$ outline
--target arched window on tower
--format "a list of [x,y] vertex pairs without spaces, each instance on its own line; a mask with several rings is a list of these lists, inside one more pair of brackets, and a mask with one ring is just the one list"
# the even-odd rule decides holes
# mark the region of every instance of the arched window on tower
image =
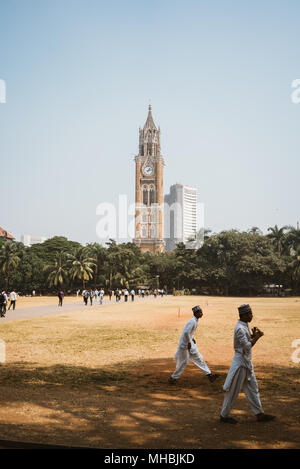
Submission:
[[149,199],[148,194],[149,196],[148,190],[148,186],[144,185],[143,188],[143,204],[147,206],[148,206],[148,201]]
[[157,213],[156,211],[152,211],[150,217],[150,222],[153,223],[157,223]]
[[154,184],[149,184],[151,185],[144,185],[142,186],[143,198],[143,204],[146,206],[148,206],[156,203],[156,193]]
[[151,238],[155,238],[156,236],[156,227],[155,225],[151,225],[150,230],[150,236]]
[[155,189],[154,185],[151,185],[150,188],[150,205],[154,204],[156,202],[155,197]]
[[143,238],[147,238],[147,225],[143,225],[142,228],[142,236]]
[[147,153],[148,155],[152,155],[152,134],[150,129],[148,132],[148,138]]

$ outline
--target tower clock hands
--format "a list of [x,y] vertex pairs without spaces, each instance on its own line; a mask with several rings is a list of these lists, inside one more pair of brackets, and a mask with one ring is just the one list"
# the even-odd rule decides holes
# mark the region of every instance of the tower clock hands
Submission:
[[143,171],[146,176],[150,176],[152,175],[154,171],[152,166],[149,165],[145,166],[145,167]]

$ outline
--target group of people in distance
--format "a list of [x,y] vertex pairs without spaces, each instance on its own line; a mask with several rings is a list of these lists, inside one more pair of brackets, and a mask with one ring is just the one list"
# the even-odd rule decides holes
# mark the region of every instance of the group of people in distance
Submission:
[[[265,334],[254,326],[250,332],[249,324],[253,318],[252,310],[249,304],[244,304],[238,307],[239,315],[239,319],[234,330],[234,356],[223,387],[225,395],[220,415],[220,421],[223,423],[236,424],[237,420],[230,416],[231,409],[241,390],[244,392],[249,402],[252,411],[259,422],[264,422],[274,420],[275,416],[264,413],[260,398],[258,386],[252,363],[252,348],[260,338]],[[198,305],[192,308],[193,316],[187,323],[182,332],[174,359],[176,360],[176,368],[169,380],[170,385],[176,383],[186,367],[190,360],[206,375],[211,382],[215,381],[219,376],[219,374],[213,374],[210,370],[198,349],[194,337],[198,324],[198,320],[203,317],[203,312],[200,306]]]
[[100,288],[100,290],[94,289],[96,290],[88,289],[84,289],[81,294],[83,298],[84,304],[87,305],[89,300],[90,302],[90,304],[93,305],[94,300],[96,304],[97,301],[99,296],[99,301],[101,305],[103,302],[104,295],[104,291],[103,288]]
[[[148,298],[152,293],[155,299],[159,294],[162,298],[167,293],[162,289],[154,289],[152,292],[148,289],[141,289],[139,288],[136,293],[135,288],[129,289],[122,289],[118,288],[115,290],[108,289],[107,293],[110,301],[114,296],[117,303],[121,301],[122,296],[124,297],[124,301],[127,302],[130,296],[132,302],[134,301],[136,294],[137,294],[139,298]],[[99,304],[102,304],[105,293],[104,289],[102,287],[99,289],[84,289],[81,293],[85,305],[89,305],[87,304],[90,303],[90,305],[97,304],[98,299],[99,297]],[[77,298],[79,295],[81,290],[77,290]]]

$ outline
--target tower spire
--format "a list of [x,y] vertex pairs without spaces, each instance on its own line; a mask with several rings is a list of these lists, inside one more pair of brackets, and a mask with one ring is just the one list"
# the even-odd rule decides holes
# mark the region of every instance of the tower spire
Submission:
[[157,130],[157,129],[154,122],[152,114],[152,108],[151,104],[149,104],[148,109],[148,114],[146,122],[144,126],[144,130],[147,129],[152,129]]

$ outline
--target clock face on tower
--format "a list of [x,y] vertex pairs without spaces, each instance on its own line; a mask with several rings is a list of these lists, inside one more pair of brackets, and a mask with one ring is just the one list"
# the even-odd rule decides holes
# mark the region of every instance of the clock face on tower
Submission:
[[144,167],[143,172],[145,176],[149,176],[153,175],[154,171],[154,168],[150,165],[148,165]]

